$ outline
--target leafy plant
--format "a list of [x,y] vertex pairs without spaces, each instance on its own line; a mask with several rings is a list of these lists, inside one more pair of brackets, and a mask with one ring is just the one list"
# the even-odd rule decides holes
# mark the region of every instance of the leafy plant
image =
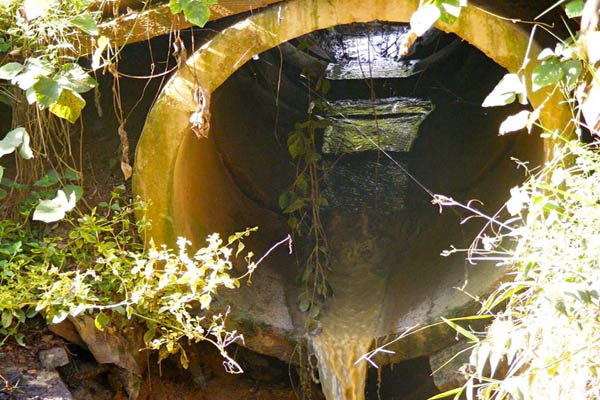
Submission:
[[[239,366],[227,354],[225,347],[241,335],[224,329],[225,315],[208,315],[213,298],[219,289],[239,287],[241,279],[250,275],[258,264],[251,261],[252,252],[245,253],[244,262],[248,265],[246,274],[234,278],[230,274],[235,258],[242,255],[244,247],[241,240],[249,235],[255,228],[231,235],[225,244],[217,233],[209,236],[205,247],[190,254],[191,242],[179,237],[176,250],[156,246],[151,242],[146,248],[141,241],[149,222],[142,218],[133,222],[133,214],[136,210],[142,214],[145,206],[141,203],[123,204],[119,193],[114,193],[110,202],[101,203],[88,214],[77,219],[65,218],[70,227],[68,238],[50,237],[39,240],[39,233],[11,220],[0,222],[0,310],[3,340],[12,335],[22,344],[23,338],[17,329],[25,320],[40,312],[49,323],[58,323],[68,317],[76,318],[85,314],[93,314],[97,329],[103,330],[111,324],[121,328],[132,325],[145,327],[144,342],[148,348],[158,350],[160,361],[171,354],[179,353],[182,365],[187,368],[187,356],[179,343],[183,337],[193,342],[206,340],[218,347],[233,371],[239,371]],[[231,246],[237,246],[237,251],[234,256]]]
[[210,8],[207,6],[217,4],[217,0],[170,0],[169,3],[171,12],[174,14],[183,13],[184,17],[190,22],[195,25],[202,27],[207,23],[210,17]]
[[310,102],[308,113],[308,120],[295,125],[295,130],[289,134],[287,141],[288,150],[293,160],[296,160],[296,177],[291,187],[282,193],[279,198],[279,205],[285,214],[289,214],[288,225],[297,235],[305,235],[311,246],[303,267],[297,278],[297,283],[303,285],[304,289],[299,299],[299,310],[307,313],[309,329],[314,329],[322,306],[322,302],[331,294],[327,283],[325,271],[328,265],[329,252],[326,235],[320,220],[320,209],[327,204],[327,200],[321,196],[320,187],[323,171],[319,162],[321,158],[316,146],[317,141],[316,136],[324,131],[331,123],[317,117],[317,112],[326,110],[327,104],[323,97],[329,89],[329,81],[322,77],[317,77],[315,72],[306,70],[305,74],[309,80],[309,88],[311,84],[310,79],[315,79],[314,90],[318,95]]

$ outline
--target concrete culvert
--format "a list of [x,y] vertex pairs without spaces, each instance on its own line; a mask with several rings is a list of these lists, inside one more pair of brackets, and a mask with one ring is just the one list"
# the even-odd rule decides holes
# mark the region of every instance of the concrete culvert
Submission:
[[[294,255],[280,249],[263,262],[255,274],[252,286],[222,294],[221,302],[232,306],[229,322],[245,334],[246,347],[290,361],[296,345],[305,342],[316,356],[323,389],[328,399],[363,399],[367,362],[354,363],[376,343],[395,337],[407,328],[474,311],[474,303],[458,287],[475,296],[486,295],[503,275],[493,264],[466,265],[463,255],[439,256],[449,245],[467,246],[482,226],[481,220],[460,225],[464,213],[438,209],[430,203],[433,192],[464,201],[479,199],[485,212],[492,213],[506,200],[509,189],[524,178],[511,157],[539,164],[547,157],[549,146],[534,135],[497,136],[499,123],[519,108],[483,109],[479,105],[505,72],[520,69],[529,38],[514,25],[467,6],[458,22],[451,26],[441,24],[407,58],[398,57],[385,40],[400,36],[418,2],[396,1],[369,2],[334,0],[319,2],[296,0],[269,7],[220,32],[189,59],[186,66],[171,79],[149,115],[138,146],[134,180],[134,192],[153,202],[148,213],[153,222],[152,236],[156,242],[172,245],[180,235],[200,246],[212,231],[227,235],[255,225],[260,229],[247,244],[259,255],[288,233],[287,218],[279,209],[278,198],[294,181],[296,172],[285,142],[295,124],[306,120],[311,101],[303,76],[307,65],[317,65],[326,76],[331,87],[324,96],[334,110],[320,115],[334,126],[319,138],[317,149],[328,172],[321,182],[328,205],[321,209],[322,222],[329,244],[329,266],[325,276],[332,294],[323,301],[316,324],[308,325],[298,303],[304,289],[295,282],[311,244],[303,237],[296,237]],[[454,333],[439,325],[397,341],[389,348],[394,354],[374,361],[386,363],[430,355],[453,342]],[[562,126],[566,113],[557,102],[547,104],[541,112],[543,122],[550,128]],[[210,103],[210,118],[192,130],[190,118],[203,104]],[[364,38],[367,51],[387,50],[365,56],[350,48]],[[303,40],[312,44],[307,53],[296,49]],[[529,99],[537,107],[542,93]],[[531,55],[540,50],[533,44]]]

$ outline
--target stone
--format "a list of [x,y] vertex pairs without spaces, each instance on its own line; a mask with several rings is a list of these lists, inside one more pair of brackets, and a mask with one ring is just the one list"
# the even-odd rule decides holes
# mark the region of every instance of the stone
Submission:
[[61,322],[57,324],[52,324],[48,327],[51,332],[61,337],[70,342],[78,345],[84,348],[86,347],[78,332],[73,323],[70,320],[66,319]]
[[55,347],[47,350],[43,350],[39,352],[39,357],[42,367],[47,370],[50,370],[69,364],[69,358],[67,353],[63,347]]
[[[2,376],[16,388],[8,393],[7,399],[16,400],[29,400],[33,399],[56,400],[74,400],[74,398],[62,381],[59,375],[55,370],[49,371],[37,371],[35,374],[23,373],[16,369],[6,371],[2,370]],[[0,399],[3,398],[4,391],[0,389]]]
[[107,327],[102,331],[98,330],[95,326],[93,317],[87,315],[70,319],[81,338],[98,363],[114,364],[137,375],[143,375],[145,364],[145,352],[139,350],[143,347],[143,335],[140,329],[132,327],[124,330],[116,330],[111,327]]
[[[465,341],[460,341],[430,356],[429,361],[433,376],[434,383],[439,390],[443,392],[452,389],[462,386],[467,380],[466,376],[464,372],[465,368],[469,363],[470,350],[466,350],[470,345]],[[461,351],[460,355],[456,356]]]

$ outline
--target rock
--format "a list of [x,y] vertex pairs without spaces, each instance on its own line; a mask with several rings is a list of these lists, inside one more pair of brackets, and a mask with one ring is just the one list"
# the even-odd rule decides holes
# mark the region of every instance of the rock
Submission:
[[61,322],[57,324],[52,324],[48,326],[49,330],[55,334],[65,339],[70,342],[78,345],[84,348],[86,347],[78,332],[73,323],[70,320],[66,319]]
[[60,378],[59,374],[55,371],[38,371],[36,374],[22,373],[17,370],[11,370],[9,371],[2,371],[4,376],[9,383],[14,382],[15,390],[5,393],[6,390],[0,390],[0,400],[3,394],[8,395],[7,399],[16,400],[29,400],[33,399],[56,400],[75,400]]
[[55,347],[48,350],[44,350],[39,352],[39,357],[42,367],[47,370],[50,370],[69,364],[69,358],[67,353],[63,347]]
[[[466,376],[464,372],[465,367],[469,362],[470,350],[464,350],[470,346],[466,341],[461,341],[430,356],[429,361],[433,376],[434,383],[439,390],[443,392],[455,388],[462,386],[467,380]],[[454,359],[452,358],[461,351],[464,351]],[[449,364],[444,365],[447,361]],[[451,359],[453,361],[448,362]]]
[[138,329],[133,327],[118,331],[112,327],[108,326],[102,331],[98,330],[95,326],[93,317],[86,315],[84,316],[70,319],[81,338],[98,363],[105,364],[114,364],[137,375],[142,375],[144,371],[146,356],[145,352],[140,350],[143,346],[143,333]]

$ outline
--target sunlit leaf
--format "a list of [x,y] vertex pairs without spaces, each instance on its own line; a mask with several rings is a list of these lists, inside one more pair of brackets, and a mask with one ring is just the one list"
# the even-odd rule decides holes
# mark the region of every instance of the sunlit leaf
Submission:
[[70,198],[72,193],[73,195],[74,193],[76,201],[80,200],[82,198],[83,194],[83,189],[81,186],[77,185],[73,185],[69,184],[70,185],[66,185],[62,188],[65,193],[69,199]]
[[23,8],[27,19],[32,20],[44,16],[52,5],[54,1],[48,0],[25,0]]
[[11,62],[5,64],[0,67],[0,79],[9,80],[13,79],[16,76],[25,68],[22,64],[15,62]]
[[435,5],[431,4],[427,4],[420,7],[413,13],[411,17],[410,22],[411,29],[416,35],[421,36],[434,25],[436,21],[440,18],[441,14],[440,10]]
[[96,87],[98,84],[80,65],[73,63],[68,63],[63,65],[54,79],[64,88],[70,89],[78,93],[84,93]]
[[64,310],[59,310],[53,317],[51,321],[52,324],[57,324],[63,321],[68,317],[69,313],[68,311],[63,309]]
[[96,44],[97,46],[92,56],[92,62],[91,66],[92,70],[96,70],[96,69],[100,68],[101,65],[100,65],[102,54],[108,45],[109,43],[109,39],[105,36],[100,36],[97,40]]
[[564,76],[564,72],[560,63],[557,58],[550,58],[545,60],[537,67],[533,70],[532,75],[532,89],[534,92],[544,87],[555,84],[561,80]]
[[442,320],[456,331],[470,340],[475,343],[479,342],[479,338],[461,326],[448,319],[441,317]]
[[51,112],[59,117],[67,120],[72,123],[76,122],[80,115],[82,110],[85,106],[86,102],[79,94],[69,89],[63,89],[60,95],[54,104],[50,108]]
[[99,312],[96,316],[94,320],[94,324],[97,329],[101,331],[104,331],[104,327],[110,322],[110,318],[105,314],[103,312]]
[[71,193],[68,198],[63,190],[58,190],[55,198],[51,200],[41,200],[35,209],[33,215],[33,220],[39,220],[48,223],[57,221],[63,219],[65,214],[73,209],[76,204],[76,197],[75,193]]
[[512,73],[504,76],[492,91],[485,99],[482,105],[484,107],[493,107],[506,105],[511,103],[518,99],[523,104],[527,104],[526,93],[526,88],[523,78],[516,74]]
[[191,23],[197,26],[202,27],[207,23],[210,17],[210,9],[203,2],[199,1],[189,0],[183,4],[183,11],[186,19]]
[[37,102],[42,108],[46,108],[50,106],[55,103],[58,99],[62,89],[60,85],[55,80],[48,78],[44,76],[40,76],[37,81],[33,86],[33,89],[35,92]]
[[29,133],[25,130],[24,129],[22,143],[19,147],[19,154],[23,159],[28,160],[34,157],[32,149],[30,147],[30,138]]
[[19,127],[14,129],[7,133],[5,137],[0,141],[0,157],[13,152],[23,143],[23,139],[26,132],[25,128]]
[[499,130],[499,134],[503,135],[507,133],[517,131],[526,128],[531,112],[526,110],[524,110],[514,115],[508,116],[501,124]]
[[581,17],[583,13],[584,5],[584,1],[582,0],[572,0],[567,3],[565,7],[565,11],[568,17],[570,18],[574,18]]
[[12,323],[13,316],[10,310],[7,309],[2,312],[1,321],[2,325],[4,328],[8,328]]
[[567,87],[571,87],[577,83],[582,72],[583,68],[582,62],[579,60],[569,60],[564,62],[563,62],[561,66],[564,72],[564,76],[565,78]]

